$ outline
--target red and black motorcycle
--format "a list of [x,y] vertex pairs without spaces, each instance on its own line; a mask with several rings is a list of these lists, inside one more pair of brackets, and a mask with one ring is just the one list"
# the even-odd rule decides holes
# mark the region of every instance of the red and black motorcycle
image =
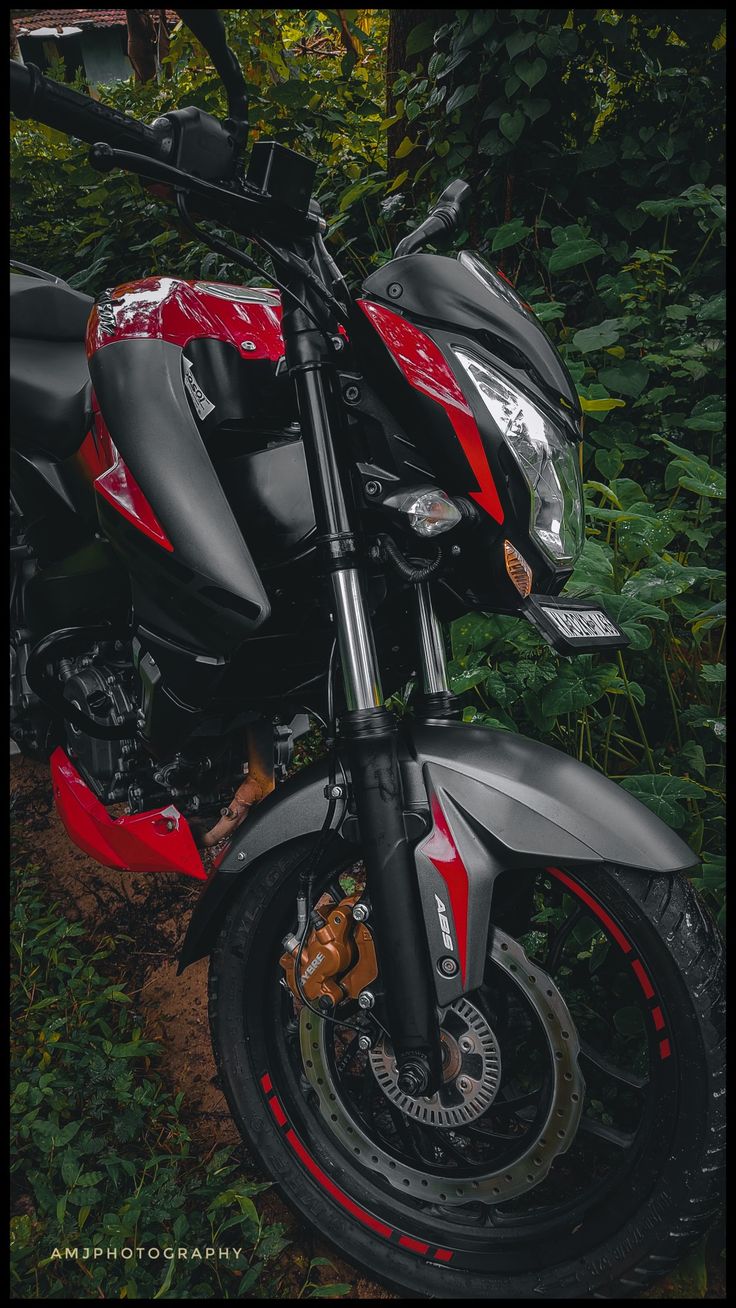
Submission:
[[[723,1144],[720,942],[683,874],[697,859],[681,840],[626,792],[574,759],[516,734],[463,724],[449,687],[440,621],[474,610],[526,616],[562,655],[627,643],[598,604],[560,595],[583,543],[579,398],[561,358],[514,289],[476,254],[442,255],[459,227],[468,188],[458,181],[353,300],[326,248],[312,161],[274,142],[257,141],[243,169],[248,117],[243,77],[215,10],[180,11],[208,49],[229,95],[224,123],[191,106],[144,125],[19,64],[11,64],[12,108],[88,142],[97,169],[124,168],[167,191],[187,232],[252,272],[261,266],[201,225],[213,220],[263,249],[276,272],[268,289],[158,276],[107,289],[94,302],[50,274],[16,264],[11,274],[11,734],[25,751],[50,754],[55,801],[72,841],[108,868],[178,872],[202,881],[179,966],[209,955],[213,1042],[228,1103],[249,1145],[291,1204],[351,1258],[402,1293],[455,1298],[625,1296],[660,1276],[705,1229],[717,1208]],[[289,778],[292,744],[312,716],[326,726],[326,754]],[[384,695],[414,678],[413,713],[396,721]]]

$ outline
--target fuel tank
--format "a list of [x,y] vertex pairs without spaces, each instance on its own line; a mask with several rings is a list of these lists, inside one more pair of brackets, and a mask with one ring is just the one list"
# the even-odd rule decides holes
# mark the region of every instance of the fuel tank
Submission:
[[97,298],[87,328],[87,351],[101,438],[109,436],[117,463],[97,479],[98,507],[107,534],[124,554],[133,575],[134,605],[145,624],[187,645],[227,655],[268,620],[271,606],[260,570],[303,554],[315,526],[302,445],[283,355],[280,296],[277,291],[199,280],[152,277],[106,290]]

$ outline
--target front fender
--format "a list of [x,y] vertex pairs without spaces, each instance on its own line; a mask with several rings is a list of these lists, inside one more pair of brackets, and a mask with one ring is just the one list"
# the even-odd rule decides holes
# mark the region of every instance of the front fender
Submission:
[[[440,997],[446,1004],[454,992],[473,989],[484,954],[493,884],[497,873],[514,868],[562,864],[568,866],[620,865],[650,873],[673,873],[691,868],[698,860],[688,846],[645,806],[601,774],[561,752],[517,734],[459,723],[425,724],[409,721],[404,724],[401,756],[407,807],[432,814],[432,832],[417,845],[417,864],[430,937],[435,919],[431,867],[438,871],[437,830],[441,823],[440,840],[453,842],[466,884],[460,897],[467,923],[453,922],[463,941],[465,961],[455,983],[443,985]],[[179,971],[211,951],[229,896],[242,877],[250,874],[257,863],[277,847],[320,830],[326,811],[327,761],[319,759],[263,800],[234,837],[220,866],[212,872],[193,911],[180,958]],[[347,813],[337,812],[334,824],[337,838]]]

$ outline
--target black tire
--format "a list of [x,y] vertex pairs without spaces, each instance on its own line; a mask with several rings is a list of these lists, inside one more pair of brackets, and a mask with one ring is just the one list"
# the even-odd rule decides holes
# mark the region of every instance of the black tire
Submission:
[[[381,1187],[342,1152],[274,1053],[275,1025],[264,991],[273,975],[273,960],[295,892],[294,869],[305,848],[297,842],[267,857],[248,875],[231,899],[210,964],[210,1021],[217,1065],[231,1112],[247,1144],[288,1203],[357,1266],[403,1296],[438,1298],[619,1298],[638,1294],[667,1273],[705,1232],[718,1214],[724,1169],[725,1123],[722,946],[719,934],[686,879],[612,868],[573,875],[581,899],[595,895],[596,914],[626,936],[654,989],[658,1025],[664,1012],[667,1026],[656,1031],[666,1082],[669,1141],[659,1142],[659,1162],[629,1185],[625,1202],[613,1205],[613,1227],[594,1247],[585,1247],[576,1231],[554,1244],[555,1253],[531,1255],[540,1246],[534,1232],[500,1262],[477,1271],[471,1261],[416,1237],[400,1195]],[[617,1222],[626,1201],[635,1206]]]

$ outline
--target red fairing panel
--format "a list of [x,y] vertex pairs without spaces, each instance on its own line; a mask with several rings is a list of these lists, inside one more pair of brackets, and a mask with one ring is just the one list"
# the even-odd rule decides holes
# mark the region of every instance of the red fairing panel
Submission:
[[433,793],[431,797],[431,808],[433,820],[433,829],[420,845],[420,849],[438,871],[445,884],[455,926],[460,973],[464,986],[467,978],[467,940],[469,885],[468,872],[459,852],[437,795]]
[[148,537],[168,551],[173,552],[173,546],[163,529],[148,501],[127,467],[118,456],[115,462],[109,469],[96,479],[94,484],[96,491],[113,505],[123,516]]
[[359,299],[358,304],[376,329],[410,385],[442,406],[451,422],[475,477],[479,489],[468,491],[469,496],[498,523],[503,523],[504,513],[479,430],[471,409],[446,359],[434,341],[412,323],[382,305]]
[[86,344],[88,358],[108,344],[133,338],[160,339],[185,347],[192,339],[211,338],[231,343],[246,359],[266,359],[277,361],[284,353],[281,325],[281,300],[278,291],[258,288],[242,288],[228,284],[202,281],[188,281],[167,277],[152,277],[124,284],[111,290],[102,305],[95,303],[88,322]]
[[84,781],[62,749],[58,747],[51,756],[51,771],[56,807],[69,836],[76,845],[96,861],[111,868],[136,872],[176,872],[200,880],[206,880],[206,873],[187,821],[172,804],[166,808],[113,819]]

